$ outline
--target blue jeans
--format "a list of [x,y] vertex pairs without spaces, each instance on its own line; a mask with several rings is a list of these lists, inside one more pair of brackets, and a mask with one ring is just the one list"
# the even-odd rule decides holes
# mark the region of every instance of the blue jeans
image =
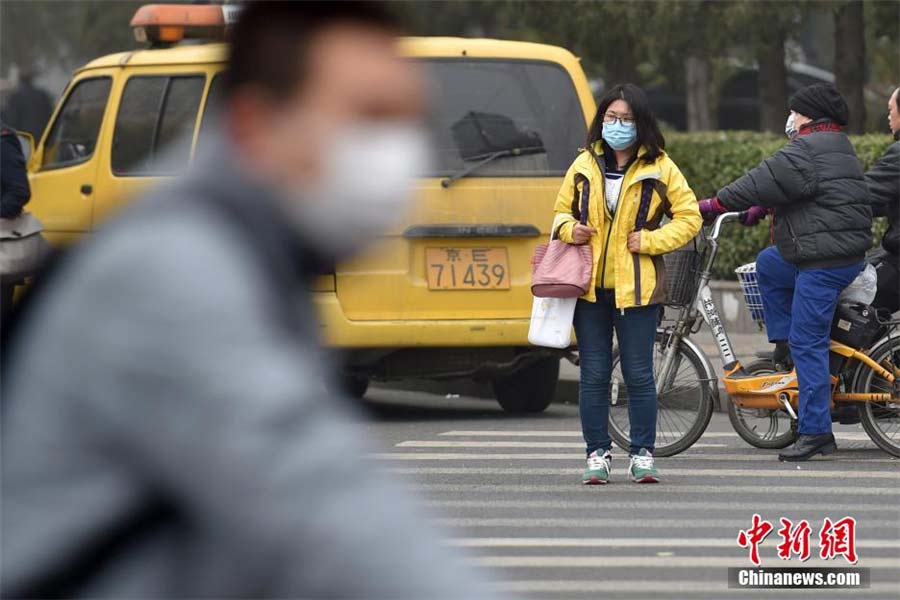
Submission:
[[770,341],[787,340],[796,369],[799,388],[799,434],[818,434],[831,432],[831,382],[829,368],[830,332],[839,294],[850,284],[863,268],[863,262],[849,266],[832,268],[799,269],[785,260],[773,245],[759,253],[757,260],[757,274],[762,300],[767,332]]
[[630,424],[631,454],[637,454],[643,447],[653,453],[655,441],[657,410],[657,397],[653,371],[653,349],[660,307],[655,305],[625,309],[624,313],[616,309],[612,291],[597,290],[596,303],[578,299],[574,316],[574,326],[577,338],[580,362],[579,408],[587,455],[597,450],[604,451],[612,448],[609,433],[610,388],[612,367],[612,337],[614,328],[619,346],[621,367],[628,393],[628,409]]

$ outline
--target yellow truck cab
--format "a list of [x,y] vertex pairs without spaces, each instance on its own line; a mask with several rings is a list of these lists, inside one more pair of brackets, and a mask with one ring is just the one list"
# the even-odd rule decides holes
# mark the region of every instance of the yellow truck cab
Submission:
[[[588,83],[576,57],[563,48],[540,44],[484,39],[440,38],[403,38],[399,43],[403,54],[422,66],[433,86],[430,126],[433,144],[432,171],[420,179],[417,199],[406,219],[375,246],[316,282],[313,293],[324,341],[338,353],[345,370],[347,390],[362,395],[370,379],[467,377],[492,382],[499,403],[509,411],[543,411],[553,397],[559,368],[559,354],[528,346],[527,333],[531,308],[530,259],[534,246],[548,238],[554,200],[563,176],[585,138],[595,107]],[[43,221],[49,241],[64,245],[90,233],[145,187],[184,171],[213,128],[214,114],[222,83],[226,46],[220,42],[188,40],[194,27],[207,37],[226,25],[221,6],[142,7],[131,22],[138,36],[151,41],[151,48],[104,56],[76,71],[28,163],[33,195],[29,208]]]

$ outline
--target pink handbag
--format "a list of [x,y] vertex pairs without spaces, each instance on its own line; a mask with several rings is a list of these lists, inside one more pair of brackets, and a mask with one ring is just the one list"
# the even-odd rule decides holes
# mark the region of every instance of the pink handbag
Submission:
[[[534,297],[553,298],[570,298],[582,296],[588,291],[591,281],[593,265],[592,249],[589,243],[579,245],[569,244],[558,239],[558,227],[554,227],[550,243],[536,246],[532,259],[532,293]],[[586,178],[582,177],[581,204],[579,222],[583,225],[587,223],[588,211],[589,183]]]

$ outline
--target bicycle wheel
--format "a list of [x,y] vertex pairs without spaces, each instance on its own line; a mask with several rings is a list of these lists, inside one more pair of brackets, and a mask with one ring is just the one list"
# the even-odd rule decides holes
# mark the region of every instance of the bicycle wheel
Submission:
[[[658,405],[655,456],[662,457],[672,456],[684,451],[696,442],[702,435],[709,423],[713,408],[713,398],[702,360],[690,347],[682,344],[675,358],[668,384],[658,395]],[[613,364],[610,415],[610,436],[617,445],[628,452],[630,445],[630,422],[628,414],[628,394],[619,360],[618,347],[613,354]],[[658,331],[654,347],[654,375],[657,380],[665,343],[668,333]]]
[[[861,424],[868,435],[877,446],[891,455],[900,457],[900,385],[893,383],[882,377],[863,363],[857,372],[853,387],[857,393],[883,393],[890,394],[890,402],[863,402],[859,411]],[[887,369],[896,371],[900,364],[900,347],[891,340],[886,340],[873,348],[869,354],[870,358]]]
[[[741,408],[729,400],[728,407],[728,416],[734,430],[742,439],[752,446],[763,449],[783,449],[792,443],[796,437],[796,425],[785,410],[777,409]],[[744,367],[747,372],[753,375],[763,375],[775,373],[774,363],[770,360],[764,359],[755,361]]]

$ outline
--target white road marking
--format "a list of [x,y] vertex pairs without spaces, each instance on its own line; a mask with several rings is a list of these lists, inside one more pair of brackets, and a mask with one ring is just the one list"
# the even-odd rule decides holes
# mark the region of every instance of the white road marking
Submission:
[[[705,495],[722,494],[770,495],[777,494],[801,494],[808,495],[813,493],[818,497],[829,495],[900,497],[900,489],[895,486],[878,488],[854,486],[840,487],[817,486],[813,489],[807,486],[701,485],[690,484],[684,485],[669,485],[661,484],[653,486],[646,494],[701,494]],[[511,494],[530,493],[585,493],[585,486],[575,483],[547,484],[542,485],[532,484],[481,484],[477,483],[433,484],[416,482],[409,487],[415,491],[438,492],[494,492]],[[597,493],[635,492],[633,486],[622,480],[623,485],[605,485],[603,491]]]
[[[788,466],[784,463],[775,463],[772,470],[725,469],[701,469],[661,467],[661,474],[667,478],[671,475],[676,478],[683,477],[699,477],[716,476],[738,478],[772,477],[779,478],[818,478],[880,480],[900,480],[900,469],[889,471],[858,471],[816,470],[805,467],[799,470],[795,466]],[[387,472],[406,475],[491,475],[576,476],[582,473],[583,469],[578,467],[553,469],[454,467],[445,468],[439,467],[425,468],[385,468]],[[623,457],[617,463],[627,465]],[[615,468],[617,464],[614,456],[613,464]],[[780,466],[781,470],[774,470]]]
[[[488,499],[424,499],[419,502],[423,506],[440,509],[453,508],[492,509],[530,509],[547,508],[563,510],[596,511],[604,507],[602,493],[609,487],[603,487],[592,500],[580,501],[562,498],[538,500],[522,499],[508,500]],[[882,517],[900,518],[900,507],[896,504],[870,504],[864,505],[854,502],[841,503],[832,501],[815,505],[807,504],[801,505],[794,501],[782,500],[775,492],[765,506],[769,512],[794,512],[801,511],[805,518],[809,519],[808,513],[825,513],[832,516],[852,515],[859,519],[859,513],[876,513]],[[748,515],[753,512],[753,508],[744,508],[734,501],[726,502],[696,501],[686,502],[649,500],[652,494],[647,495],[636,495],[631,498],[616,498],[616,507],[620,509],[632,506],[637,506],[644,510],[677,511],[698,511],[701,516],[692,518],[704,518],[714,511],[725,511],[746,510]],[[523,518],[523,524],[527,526],[527,518]],[[689,518],[683,515],[674,518]],[[645,486],[656,488],[660,486]]]
[[[470,548],[533,548],[537,547],[556,548],[650,548],[661,547],[684,548],[704,547],[719,548],[739,548],[734,539],[712,538],[645,538],[641,539],[629,538],[529,538],[504,537],[500,538],[452,538],[444,541],[447,545]],[[900,540],[856,540],[856,548],[883,549],[900,548]],[[761,545],[774,546],[781,542],[779,537],[768,536]]]
[[[529,528],[552,528],[556,529],[575,528],[582,530],[593,528],[648,529],[711,529],[734,528],[735,532],[748,526],[748,519],[744,516],[736,516],[730,519],[714,519],[702,518],[687,520],[677,518],[657,519],[589,518],[514,518],[492,517],[485,518],[477,517],[435,518],[431,520],[438,526],[448,528],[512,528],[516,529]],[[890,534],[900,531],[900,523],[894,523],[891,529],[880,523],[869,525],[858,521],[857,534],[863,529],[881,534]],[[779,516],[792,517],[792,515],[779,512]],[[769,520],[774,522],[778,518]]]
[[[525,430],[521,431],[499,430],[453,430],[437,434],[441,436],[473,437],[582,437],[582,433],[577,430]],[[836,432],[835,436],[838,440],[857,441],[867,441],[871,439],[865,432]],[[721,438],[740,439],[736,432],[705,432],[701,438]],[[671,436],[681,435],[681,432],[658,432],[657,436]]]
[[[386,452],[370,454],[370,457],[382,460],[425,460],[429,461],[442,460],[472,461],[487,460],[561,460],[582,462],[586,459],[584,453],[471,453],[435,453]],[[672,464],[682,460],[688,462],[700,460],[754,462],[768,462],[777,463],[777,451],[760,451],[751,454],[713,453],[706,454],[686,452],[673,457],[659,459],[661,465]],[[852,456],[840,456],[840,449],[837,454],[827,458],[815,458],[811,464],[827,462],[854,462],[864,459],[866,464],[883,463],[891,463],[900,468],[900,462],[895,459]]]
[[[728,448],[727,442],[740,439],[735,432],[709,432],[685,454],[657,460],[665,481],[632,498],[621,495],[632,487],[623,476],[600,490],[587,490],[578,483],[584,457],[580,430],[547,431],[456,430],[440,433],[437,440],[408,440],[395,444],[397,450],[368,456],[383,461],[378,467],[396,475],[433,476],[408,487],[421,495],[420,504],[432,508],[437,516],[450,509],[453,517],[435,518],[431,521],[459,536],[444,540],[447,545],[472,551],[465,561],[472,566],[496,569],[586,569],[599,569],[605,574],[614,568],[679,568],[691,573],[741,566],[742,551],[734,539],[739,529],[749,526],[749,517],[730,516],[747,504],[718,497],[722,494],[743,494],[751,500],[764,493],[769,498],[763,511],[777,528],[777,515],[807,518],[857,516],[860,530],[880,539],[858,536],[856,545],[863,555],[856,566],[894,571],[900,567],[900,557],[893,556],[900,547],[900,507],[897,502],[900,460],[857,450],[803,464],[777,462],[777,451]],[[568,577],[564,580],[536,579],[495,582],[495,588],[510,593],[581,594],[595,590],[615,590],[617,594],[714,594],[728,590],[725,580],[643,581],[638,591],[631,580],[582,581]],[[617,507],[626,511],[635,506],[654,515],[673,514],[670,519],[583,518],[602,505],[604,498],[586,495],[593,492],[612,494]],[[522,483],[455,483],[440,476],[517,476]],[[542,468],[490,466],[478,461],[561,461],[573,461],[573,467],[544,462]],[[511,517],[517,509],[563,515],[555,518]],[[860,596],[896,590],[896,583],[875,583]],[[835,434],[839,441],[868,441],[868,436],[861,431]],[[877,471],[842,470],[839,463],[863,461]],[[823,561],[815,557],[801,566],[848,566],[844,560]],[[451,466],[404,466],[396,461],[440,461]],[[778,496],[815,495],[821,502],[787,500]],[[707,478],[706,483],[686,483],[697,477],[730,478],[726,486]],[[572,483],[541,483],[548,476],[573,477]],[[576,534],[590,527],[593,537],[549,537],[561,533]],[[784,566],[788,563],[767,554],[762,566]],[[898,525],[874,525],[869,521],[893,516]],[[519,532],[548,537],[507,537],[502,535]],[[516,549],[530,549],[541,556],[516,555]],[[751,485],[757,478],[776,478],[762,486]],[[694,549],[709,556],[683,556],[685,550]],[[780,541],[773,534],[762,545],[772,547]],[[625,470],[625,451],[613,456]],[[822,590],[801,590],[797,596],[818,595]],[[848,480],[846,487],[818,486]],[[687,496],[678,501],[665,500],[680,492]],[[495,537],[466,537],[481,533],[501,534]],[[734,530],[718,538],[714,529]],[[560,494],[531,500],[536,493]],[[497,528],[470,531],[449,528]],[[546,570],[531,576],[553,576]],[[814,491],[806,484],[817,478]]]
[[[758,594],[761,590],[745,589],[728,589],[726,579],[720,578],[707,582],[692,580],[674,580],[654,581],[642,579],[637,586],[634,580],[574,580],[570,579],[560,580],[527,580],[497,581],[492,584],[493,588],[512,593],[582,593],[597,592],[598,597],[606,593],[618,595],[634,594],[645,597],[653,593],[674,593],[687,594],[716,593],[741,595],[747,592]],[[853,589],[852,598],[863,597],[873,594],[882,594],[886,592],[896,593],[897,585],[894,581],[886,583],[871,583],[869,588],[861,589]],[[818,589],[791,589],[789,597],[811,595],[817,597],[830,594],[828,590]]]
[[[494,556],[470,557],[463,560],[468,564],[475,566],[497,568],[591,568],[638,567],[647,569],[671,567],[680,568],[723,568],[741,566],[739,558],[718,556],[582,556],[512,556],[498,555]],[[900,558],[871,558],[861,557],[855,567],[900,569]],[[849,566],[842,558],[831,562],[814,557],[803,563],[803,567]],[[789,563],[777,559],[771,560],[763,560],[763,566],[784,566]]]
[[[413,440],[397,443],[394,447],[409,448],[584,448],[584,442],[553,442],[499,441],[424,441]],[[691,448],[726,448],[727,444],[694,443]]]

